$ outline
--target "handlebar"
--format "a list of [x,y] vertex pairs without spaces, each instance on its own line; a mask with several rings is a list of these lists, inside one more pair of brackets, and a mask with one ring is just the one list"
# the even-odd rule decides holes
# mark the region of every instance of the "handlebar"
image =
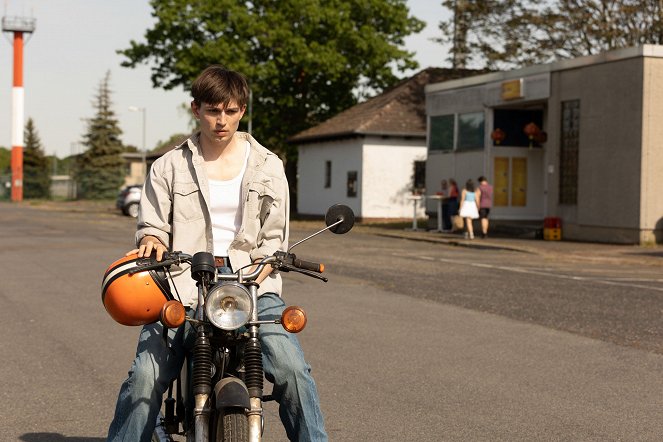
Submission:
[[[243,275],[240,268],[236,273],[226,274],[218,274],[216,275],[219,280],[231,281],[248,282],[256,280],[266,266],[271,265],[277,270],[284,272],[292,271],[322,280],[327,283],[328,279],[319,275],[320,273],[324,272],[324,264],[298,259],[295,254],[281,251],[277,251],[272,255],[268,256],[257,262],[250,265],[256,265],[256,268],[251,272]],[[180,252],[165,252],[161,261],[146,260],[146,264],[140,264],[129,272],[131,274],[154,269],[165,268],[183,263],[191,264],[193,256]]]

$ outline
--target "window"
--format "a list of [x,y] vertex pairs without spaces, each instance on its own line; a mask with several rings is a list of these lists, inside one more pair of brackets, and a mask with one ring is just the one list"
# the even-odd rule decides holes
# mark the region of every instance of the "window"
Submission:
[[332,165],[331,161],[326,161],[325,163],[324,184],[324,188],[330,188],[331,186],[331,171]]
[[356,197],[357,195],[357,172],[355,171],[349,171],[347,174],[347,196],[350,197]]
[[414,191],[425,191],[425,175],[426,161],[414,161]]
[[461,151],[468,150],[483,149],[484,145],[484,122],[485,118],[483,112],[476,112],[472,113],[458,114],[458,133],[457,150]]
[[430,144],[429,149],[432,151],[452,151],[454,147],[454,115],[445,115],[443,116],[436,116],[430,117]]
[[576,205],[577,203],[579,140],[580,104],[579,100],[568,101],[562,102],[561,129],[560,163],[559,170],[560,177],[559,200],[560,204]]
[[430,122],[429,151],[450,152],[456,150],[463,151],[483,149],[484,145],[485,123],[484,111],[454,115],[430,116]]

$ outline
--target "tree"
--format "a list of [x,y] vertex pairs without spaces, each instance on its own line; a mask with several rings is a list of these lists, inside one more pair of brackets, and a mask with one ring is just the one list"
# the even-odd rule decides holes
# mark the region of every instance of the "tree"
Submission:
[[[599,53],[614,49],[645,44],[661,44],[663,40],[663,3],[659,0],[548,0],[542,1],[520,0],[444,0],[441,5],[452,11],[452,18],[439,24],[443,35],[437,42],[452,45],[451,62],[458,56],[467,58],[477,67],[484,67],[492,69],[506,69]],[[458,23],[469,25],[459,28],[453,26]]]
[[151,0],[155,25],[145,33],[145,43],[131,41],[130,48],[118,52],[127,57],[122,66],[134,67],[142,63],[151,64],[153,86],[169,89],[182,85],[187,88],[198,73],[210,64],[220,64],[243,73],[249,78],[253,95],[252,125],[254,134],[265,146],[287,155],[289,137],[355,104],[359,98],[355,92],[370,89],[378,91],[396,82],[393,67],[401,71],[417,67],[413,54],[402,49],[405,37],[422,29],[424,23],[410,16],[405,0],[258,0],[248,1],[226,0]]
[[5,174],[11,173],[11,151],[4,147],[0,147],[0,175]]
[[191,134],[177,133],[172,135],[165,141],[159,140],[156,144],[154,148],[149,152],[152,154],[162,154],[172,149],[176,146],[181,144],[189,138]]
[[23,173],[24,195],[25,199],[36,198],[49,198],[51,181],[50,172],[50,163],[42,148],[40,139],[32,118],[29,118],[24,129],[25,146],[23,156]]
[[87,132],[83,136],[83,144],[87,149],[77,158],[75,171],[79,192],[79,197],[93,199],[114,198],[123,183],[126,172],[126,166],[121,154],[125,149],[120,139],[121,131],[114,113],[111,108],[110,71],[100,83],[95,99],[94,106],[96,110],[96,116],[89,119]]

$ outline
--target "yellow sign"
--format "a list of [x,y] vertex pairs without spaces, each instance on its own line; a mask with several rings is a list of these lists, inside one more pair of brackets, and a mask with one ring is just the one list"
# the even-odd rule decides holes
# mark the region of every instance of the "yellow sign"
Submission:
[[522,87],[522,79],[518,79],[514,80],[506,81],[501,84],[501,95],[502,99],[506,101],[516,99],[523,98]]

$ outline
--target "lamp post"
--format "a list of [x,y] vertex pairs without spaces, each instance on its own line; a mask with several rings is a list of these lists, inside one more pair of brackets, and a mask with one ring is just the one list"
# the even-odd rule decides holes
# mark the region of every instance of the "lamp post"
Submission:
[[146,155],[146,107],[129,106],[128,110],[134,112],[142,112],[142,168],[143,180],[145,179],[147,174]]

